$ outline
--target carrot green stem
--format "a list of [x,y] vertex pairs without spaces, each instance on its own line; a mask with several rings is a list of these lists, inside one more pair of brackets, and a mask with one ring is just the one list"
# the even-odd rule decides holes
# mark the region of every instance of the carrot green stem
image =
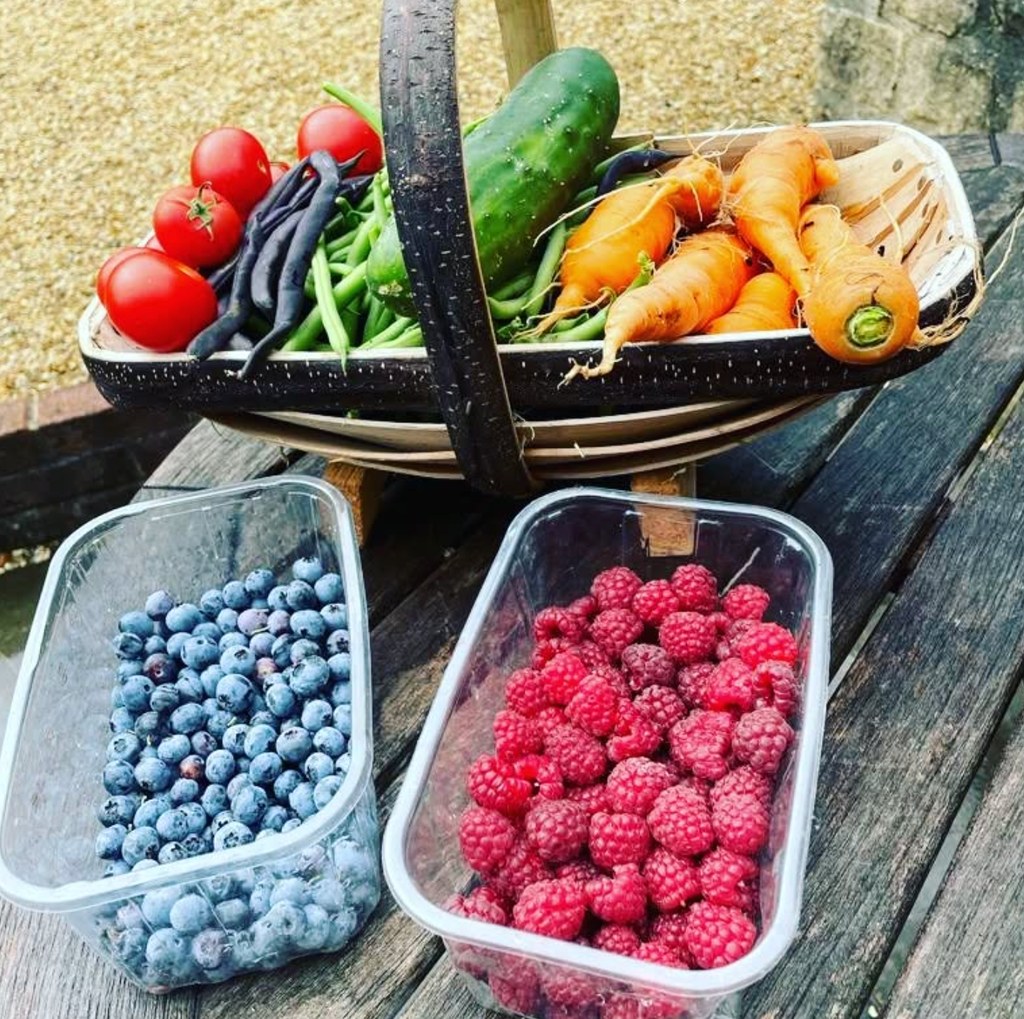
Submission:
[[863,305],[853,312],[846,321],[845,330],[849,342],[858,349],[869,349],[885,343],[891,334],[894,326],[893,315],[885,308],[877,304]]
[[362,117],[375,131],[382,138],[383,132],[380,114],[372,105],[358,96],[346,89],[326,81],[322,86],[323,90],[336,100],[349,107]]

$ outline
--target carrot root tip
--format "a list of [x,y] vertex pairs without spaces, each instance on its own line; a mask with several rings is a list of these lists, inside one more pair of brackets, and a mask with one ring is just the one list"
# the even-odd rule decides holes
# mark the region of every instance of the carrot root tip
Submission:
[[845,328],[847,339],[857,349],[866,350],[882,345],[889,339],[895,324],[892,312],[878,304],[862,305],[852,313],[847,320]]

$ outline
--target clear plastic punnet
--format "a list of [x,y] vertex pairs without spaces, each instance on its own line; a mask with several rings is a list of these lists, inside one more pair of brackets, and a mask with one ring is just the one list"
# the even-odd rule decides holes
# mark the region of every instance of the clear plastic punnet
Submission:
[[[369,643],[362,575],[350,510],[334,488],[316,479],[286,476],[135,504],[103,515],[76,531],[59,547],[51,563],[29,637],[0,756],[0,893],[23,907],[62,914],[89,944],[146,991],[162,992],[189,984],[218,982],[244,972],[278,967],[297,956],[340,949],[358,932],[378,902],[381,889],[377,809],[372,777],[372,732]],[[239,846],[105,878],[94,847],[101,828],[95,810],[105,796],[100,777],[106,758],[116,661],[111,645],[121,614],[141,607],[150,591],[161,587],[188,599],[264,565],[280,576],[299,556],[316,556],[343,578],[350,636],[351,672],[350,764],[339,788],[324,808],[295,827]],[[179,935],[167,920],[172,905],[187,894],[205,928],[201,947],[198,931]],[[254,896],[293,904],[266,930],[255,927]]]
[[[414,920],[443,938],[454,964],[479,1002],[494,1010],[546,1016],[544,987],[571,986],[573,1003],[554,1002],[551,1014],[589,1016],[705,1017],[728,1013],[739,1001],[739,991],[765,976],[781,960],[797,931],[824,722],[829,660],[832,566],[826,547],[809,528],[786,514],[751,506],[635,494],[594,488],[565,489],[534,501],[512,522],[455,649],[427,719],[384,836],[384,875],[398,903]],[[669,576],[675,567],[691,560],[709,567],[723,583],[754,583],[766,588],[773,600],[767,618],[791,629],[799,639],[800,703],[790,721],[797,733],[778,777],[768,846],[760,858],[760,936],[747,956],[716,970],[683,970],[459,916],[443,908],[452,895],[471,889],[475,876],[459,853],[458,820],[469,800],[464,777],[474,758],[491,750],[491,720],[503,704],[504,681],[509,672],[530,662],[533,618],[543,606],[566,603],[586,592],[595,573],[616,565],[628,565],[645,580]],[[502,983],[541,989],[504,1003],[496,1000],[491,988]]]

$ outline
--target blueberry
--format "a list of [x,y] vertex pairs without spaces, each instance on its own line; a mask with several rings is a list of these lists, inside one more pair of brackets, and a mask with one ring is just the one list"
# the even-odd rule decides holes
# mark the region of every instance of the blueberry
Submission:
[[332,773],[323,777],[317,781],[314,790],[313,797],[315,806],[318,811],[324,809],[336,793],[343,783],[343,777]]
[[202,671],[200,678],[204,697],[215,697],[217,684],[225,674],[224,670],[220,668],[219,663],[208,667]]
[[291,791],[288,799],[289,805],[299,819],[304,820],[314,815],[317,809],[314,798],[314,786],[308,782],[302,782]]
[[253,724],[246,735],[244,742],[244,754],[251,759],[265,752],[273,746],[278,734],[272,726],[265,724]]
[[342,733],[332,726],[325,726],[317,731],[314,735],[313,740],[314,749],[334,759],[344,753],[347,745],[347,741]]
[[235,820],[225,825],[216,832],[213,839],[213,846],[216,851],[224,850],[251,843],[254,839],[252,831],[244,824],[239,821]]
[[106,828],[99,833],[96,839],[95,848],[96,855],[102,859],[114,859],[120,857],[123,843],[128,831],[124,824],[117,823]]
[[326,642],[326,650],[329,657],[348,652],[350,648],[350,635],[348,629],[337,629],[328,634]]
[[122,795],[134,792],[136,788],[136,780],[133,766],[129,762],[115,760],[107,763],[104,767],[102,777],[104,787],[109,795]]
[[348,898],[344,886],[338,881],[332,878],[327,877],[312,883],[311,892],[313,902],[329,913],[335,913],[341,911],[348,903]]
[[159,713],[170,713],[180,705],[181,697],[175,684],[165,684],[155,688],[150,696],[149,703],[150,709]]
[[262,830],[265,832],[275,833],[280,831],[284,824],[288,819],[288,812],[286,808],[278,804],[272,804],[267,808],[262,819]]
[[164,719],[159,712],[150,710],[142,713],[135,719],[134,732],[141,740],[148,742],[156,740],[163,735],[164,725]]
[[322,949],[326,951],[336,951],[349,942],[357,932],[359,924],[359,918],[353,908],[348,907],[342,911],[331,916],[331,932]]
[[282,731],[275,742],[275,750],[282,759],[290,763],[297,763],[303,761],[310,753],[312,749],[312,739],[310,734],[300,726],[292,726]]
[[346,651],[332,655],[328,660],[328,665],[331,677],[336,685],[341,683],[348,684],[350,680],[351,672],[351,655]]
[[123,705],[133,712],[143,712],[149,709],[149,699],[155,687],[153,682],[144,675],[134,675],[127,679],[121,688]]
[[232,712],[218,709],[209,716],[207,723],[207,729],[212,736],[221,741],[226,730],[236,721],[236,715]]
[[243,723],[239,723],[230,726],[225,732],[222,739],[222,744],[224,749],[237,756],[245,753],[244,747],[246,737],[249,731],[249,726]]
[[[147,657],[143,665],[143,674],[153,681],[157,685],[174,681],[177,677],[178,671],[178,666],[174,660],[171,651],[172,644],[169,644],[168,652],[154,654]],[[182,641],[182,645],[187,640],[193,639],[185,636]]]
[[172,633],[181,632],[190,633],[194,627],[203,621],[202,614],[197,606],[191,603],[183,603],[172,608],[165,617],[165,622],[168,628]]
[[158,758],[142,759],[135,767],[134,772],[135,781],[140,789],[145,793],[162,792],[169,789],[174,780],[174,775],[170,767]]
[[201,680],[194,670],[187,668],[181,670],[173,687],[178,691],[180,703],[188,703],[201,701],[205,695],[203,685]]
[[122,660],[135,660],[141,657],[144,651],[144,640],[139,636],[133,633],[119,633],[112,641],[113,648],[117,657]]
[[235,773],[236,768],[234,755],[229,750],[219,749],[214,751],[207,757],[205,767],[205,776],[207,781],[213,784],[226,785]]
[[196,934],[212,923],[214,919],[212,908],[206,898],[199,894],[191,893],[182,896],[171,908],[169,916],[171,926],[176,930],[184,934]]
[[110,696],[111,708],[115,709],[124,707],[124,704],[121,687],[112,688]]
[[308,556],[297,559],[292,565],[292,573],[295,578],[308,584],[313,584],[324,575],[324,568],[319,558],[314,556]]
[[285,609],[278,609],[271,612],[267,618],[267,630],[272,636],[277,637],[291,632],[291,614]]
[[330,700],[333,708],[343,704],[350,704],[352,695],[350,682],[346,681],[340,681],[333,684],[330,694]]
[[299,877],[288,877],[276,882],[272,890],[270,898],[271,906],[280,902],[290,902],[296,905],[303,906],[311,900],[309,891],[304,880]]
[[196,703],[186,703],[174,710],[170,717],[170,728],[175,733],[189,735],[200,730],[206,721],[206,716],[202,706]]
[[118,630],[122,633],[132,634],[144,640],[154,634],[153,620],[144,612],[135,610],[128,612],[121,616],[118,622]]
[[204,638],[209,639],[215,642],[219,642],[222,632],[216,622],[209,620],[205,620],[192,629],[192,638]]
[[155,829],[151,827],[137,827],[125,835],[121,848],[122,859],[132,867],[142,859],[156,860],[160,846],[160,840]]
[[231,801],[231,809],[238,820],[251,828],[256,828],[268,805],[267,796],[264,790],[256,786],[251,785],[241,789]]
[[147,857],[140,860],[130,867],[131,872],[141,871],[158,866],[158,859],[152,859]]
[[208,758],[220,745],[217,737],[207,729],[201,729],[192,735],[191,742],[191,747],[193,752],[203,758]]
[[132,900],[128,900],[116,910],[115,922],[117,927],[122,930],[126,930],[139,928],[143,929],[147,926],[146,921],[139,904]]
[[325,625],[327,631],[330,632],[346,629],[348,625],[348,617],[346,605],[335,603],[331,603],[323,607],[320,613]]
[[232,800],[240,793],[242,789],[250,787],[254,784],[247,773],[240,773],[235,775],[227,785],[226,790],[228,797]]
[[251,601],[251,596],[242,581],[233,580],[225,584],[222,591],[225,606],[234,610],[240,611],[248,607]]
[[352,730],[352,716],[351,705],[347,704],[342,704],[334,709],[334,727],[338,729],[344,736],[350,738]]
[[218,784],[211,784],[204,789],[201,798],[202,807],[206,815],[211,818],[228,809],[229,801],[225,788]]
[[110,727],[112,732],[117,733],[132,731],[135,723],[135,715],[124,706],[116,708],[111,714],[110,721]]
[[156,634],[154,634],[146,639],[144,647],[144,655],[148,657],[153,654],[162,653],[166,653],[166,642],[164,638]]
[[218,643],[219,648],[222,653],[233,647],[248,647],[248,638],[243,634],[237,631],[232,631],[222,635]]
[[305,915],[302,909],[290,903],[279,903],[268,911],[266,915],[252,925],[253,946],[259,956],[268,957],[272,960],[288,950],[294,940],[302,936],[305,928]]
[[138,758],[142,748],[142,744],[138,737],[132,732],[123,732],[114,735],[108,743],[106,755],[108,761],[124,761],[133,764]]
[[287,611],[289,608],[287,598],[287,593],[288,589],[286,585],[277,585],[268,592],[267,596],[268,605],[271,611]]
[[177,862],[188,858],[188,853],[183,844],[177,841],[164,842],[160,849],[157,858],[158,864],[165,864]]
[[225,608],[216,615],[216,623],[223,634],[235,631],[237,629],[238,613],[234,608]]
[[212,847],[212,841],[205,833],[191,833],[183,840],[181,844],[188,857],[193,857],[205,854],[211,851]]
[[250,720],[250,724],[253,728],[258,725],[265,725],[275,731],[275,737],[279,724],[279,719],[268,710],[262,711],[254,712]]
[[238,930],[248,925],[250,918],[250,910],[247,902],[239,898],[230,898],[218,903],[213,907],[216,920],[221,926],[230,930]]
[[272,882],[266,881],[262,881],[255,885],[250,895],[249,902],[249,907],[252,914],[258,917],[263,916],[269,909],[272,901],[270,901],[274,886]]
[[335,773],[342,776],[346,775],[350,767],[351,761],[351,757],[350,753],[344,753],[335,760]]
[[313,700],[306,703],[302,710],[301,717],[301,725],[312,733],[330,724],[333,716],[332,706],[324,700]]
[[180,777],[193,780],[198,782],[205,778],[205,760],[202,756],[193,753],[184,758],[179,764],[179,773]]
[[216,835],[224,826],[237,820],[228,808],[216,815],[211,819],[210,828],[212,834]]
[[151,798],[141,803],[136,810],[131,823],[136,829],[145,827],[154,828],[157,820],[162,814],[173,807],[169,796],[164,794]]
[[166,655],[171,659],[176,662],[180,660],[180,656],[186,643],[192,638],[191,632],[178,632],[169,635],[166,639]]
[[150,743],[142,747],[139,755],[139,759],[142,760],[149,758],[156,758],[157,756],[156,747],[151,743]]
[[188,737],[182,734],[173,734],[162,739],[157,747],[157,755],[159,759],[170,765],[179,764],[191,751],[191,744]]
[[278,778],[282,771],[283,766],[280,756],[276,753],[267,751],[257,755],[251,762],[249,772],[250,779],[258,785],[270,785]]
[[198,782],[192,779],[180,778],[173,782],[168,794],[172,802],[176,806],[193,802],[199,797],[200,789]]
[[238,619],[238,630],[249,638],[258,632],[266,629],[269,613],[267,609],[249,608],[240,613]]
[[208,823],[207,814],[199,802],[194,800],[182,803],[177,808],[185,818],[189,834],[202,834]]
[[168,592],[164,590],[159,590],[149,595],[146,600],[145,605],[145,612],[152,619],[162,619],[176,604],[175,598]]
[[193,959],[199,967],[205,970],[215,970],[227,961],[230,955],[231,946],[227,935],[224,931],[211,928],[197,933],[192,942],[191,949]]
[[[139,927],[131,927],[111,936],[110,941],[116,958],[133,969],[137,969],[143,961],[149,934],[146,929]],[[119,873],[127,872],[129,868],[121,861],[117,861],[125,869]],[[111,864],[111,868],[117,865]]]
[[108,826],[118,824],[126,826],[132,823],[140,801],[137,795],[113,795],[104,800],[97,811],[97,816],[101,824]]
[[269,686],[266,690],[265,696],[268,708],[274,715],[281,718],[290,717],[295,710],[297,702],[295,694],[289,686],[280,683]]
[[271,649],[271,656],[279,669],[285,669],[291,665],[291,651],[295,641],[295,637],[289,633],[280,636],[276,638]]
[[298,818],[290,818],[283,826],[281,830],[282,833],[286,833],[291,831],[300,826],[302,822],[302,820]]
[[200,672],[207,667],[218,662],[221,653],[218,645],[219,634],[217,638],[212,638],[208,636],[194,636],[187,640],[183,646],[181,656],[185,665]]
[[256,657],[248,647],[238,646],[232,646],[223,651],[219,660],[220,667],[224,670],[225,675],[240,675],[244,677],[251,677],[255,671]]
[[326,754],[318,751],[309,754],[303,763],[301,769],[306,778],[315,785],[322,779],[334,774],[334,759]]
[[313,903],[303,906],[305,918],[305,929],[302,935],[296,939],[296,946],[303,951],[316,951],[324,947],[330,936],[332,928],[331,919],[325,910]]
[[131,675],[142,674],[143,664],[142,660],[132,660],[130,661],[120,661],[117,666],[116,673],[118,681],[122,683],[126,681]]
[[284,771],[274,782],[273,787],[273,792],[276,799],[281,803],[288,803],[290,795],[295,788],[302,783],[303,779],[299,771],[290,769]]
[[261,660],[268,660],[274,665],[273,661],[270,656],[275,636],[265,630],[252,636],[250,640],[249,647],[257,661],[257,673],[258,675],[259,664]]
[[294,667],[289,684],[291,688],[299,697],[308,698],[314,697],[327,685],[329,677],[329,669],[326,661],[317,655],[311,655]]
[[223,596],[220,589],[213,588],[206,591],[200,596],[199,603],[199,607],[204,614],[211,618],[215,618],[225,606]]
[[287,587],[286,598],[287,608],[293,611],[316,608],[318,604],[314,588],[308,583],[301,580],[294,580]]
[[321,652],[320,644],[315,640],[309,638],[301,637],[296,639],[291,648],[290,658],[292,667],[296,666],[307,658],[315,656],[320,656]]
[[153,974],[165,979],[173,979],[175,974],[186,960],[189,943],[181,934],[170,928],[163,928],[156,931],[149,937],[146,948],[146,959]]
[[[305,638],[316,641],[323,637],[327,629],[325,621],[319,612],[310,609],[296,611],[291,615],[290,625],[292,632],[298,637]],[[293,649],[293,662],[294,660],[294,647]]]
[[317,598],[322,606],[334,603],[343,603],[345,599],[343,580],[337,573],[325,573],[314,582],[314,588]]

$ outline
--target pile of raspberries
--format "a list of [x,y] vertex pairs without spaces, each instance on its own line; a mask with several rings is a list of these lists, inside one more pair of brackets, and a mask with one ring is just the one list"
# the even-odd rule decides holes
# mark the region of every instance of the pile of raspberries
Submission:
[[[623,565],[599,573],[587,595],[567,606],[543,608],[534,621],[535,648],[530,667],[517,670],[506,679],[505,706],[493,720],[494,752],[481,755],[468,769],[467,786],[474,803],[460,816],[460,851],[481,880],[473,890],[450,900],[446,907],[459,915],[590,946],[671,967],[705,969],[727,965],[748,953],[758,936],[758,855],[768,842],[774,782],[794,734],[787,720],[797,707],[797,640],[787,628],[763,620],[770,598],[761,587],[741,583],[720,598],[715,575],[693,562],[677,568],[670,578],[645,582]],[[532,966],[494,968],[488,981],[499,1003],[529,1013],[544,996],[550,1007],[569,1009],[587,1004],[579,977],[542,986]],[[602,1014],[617,1019],[609,1003]]]

